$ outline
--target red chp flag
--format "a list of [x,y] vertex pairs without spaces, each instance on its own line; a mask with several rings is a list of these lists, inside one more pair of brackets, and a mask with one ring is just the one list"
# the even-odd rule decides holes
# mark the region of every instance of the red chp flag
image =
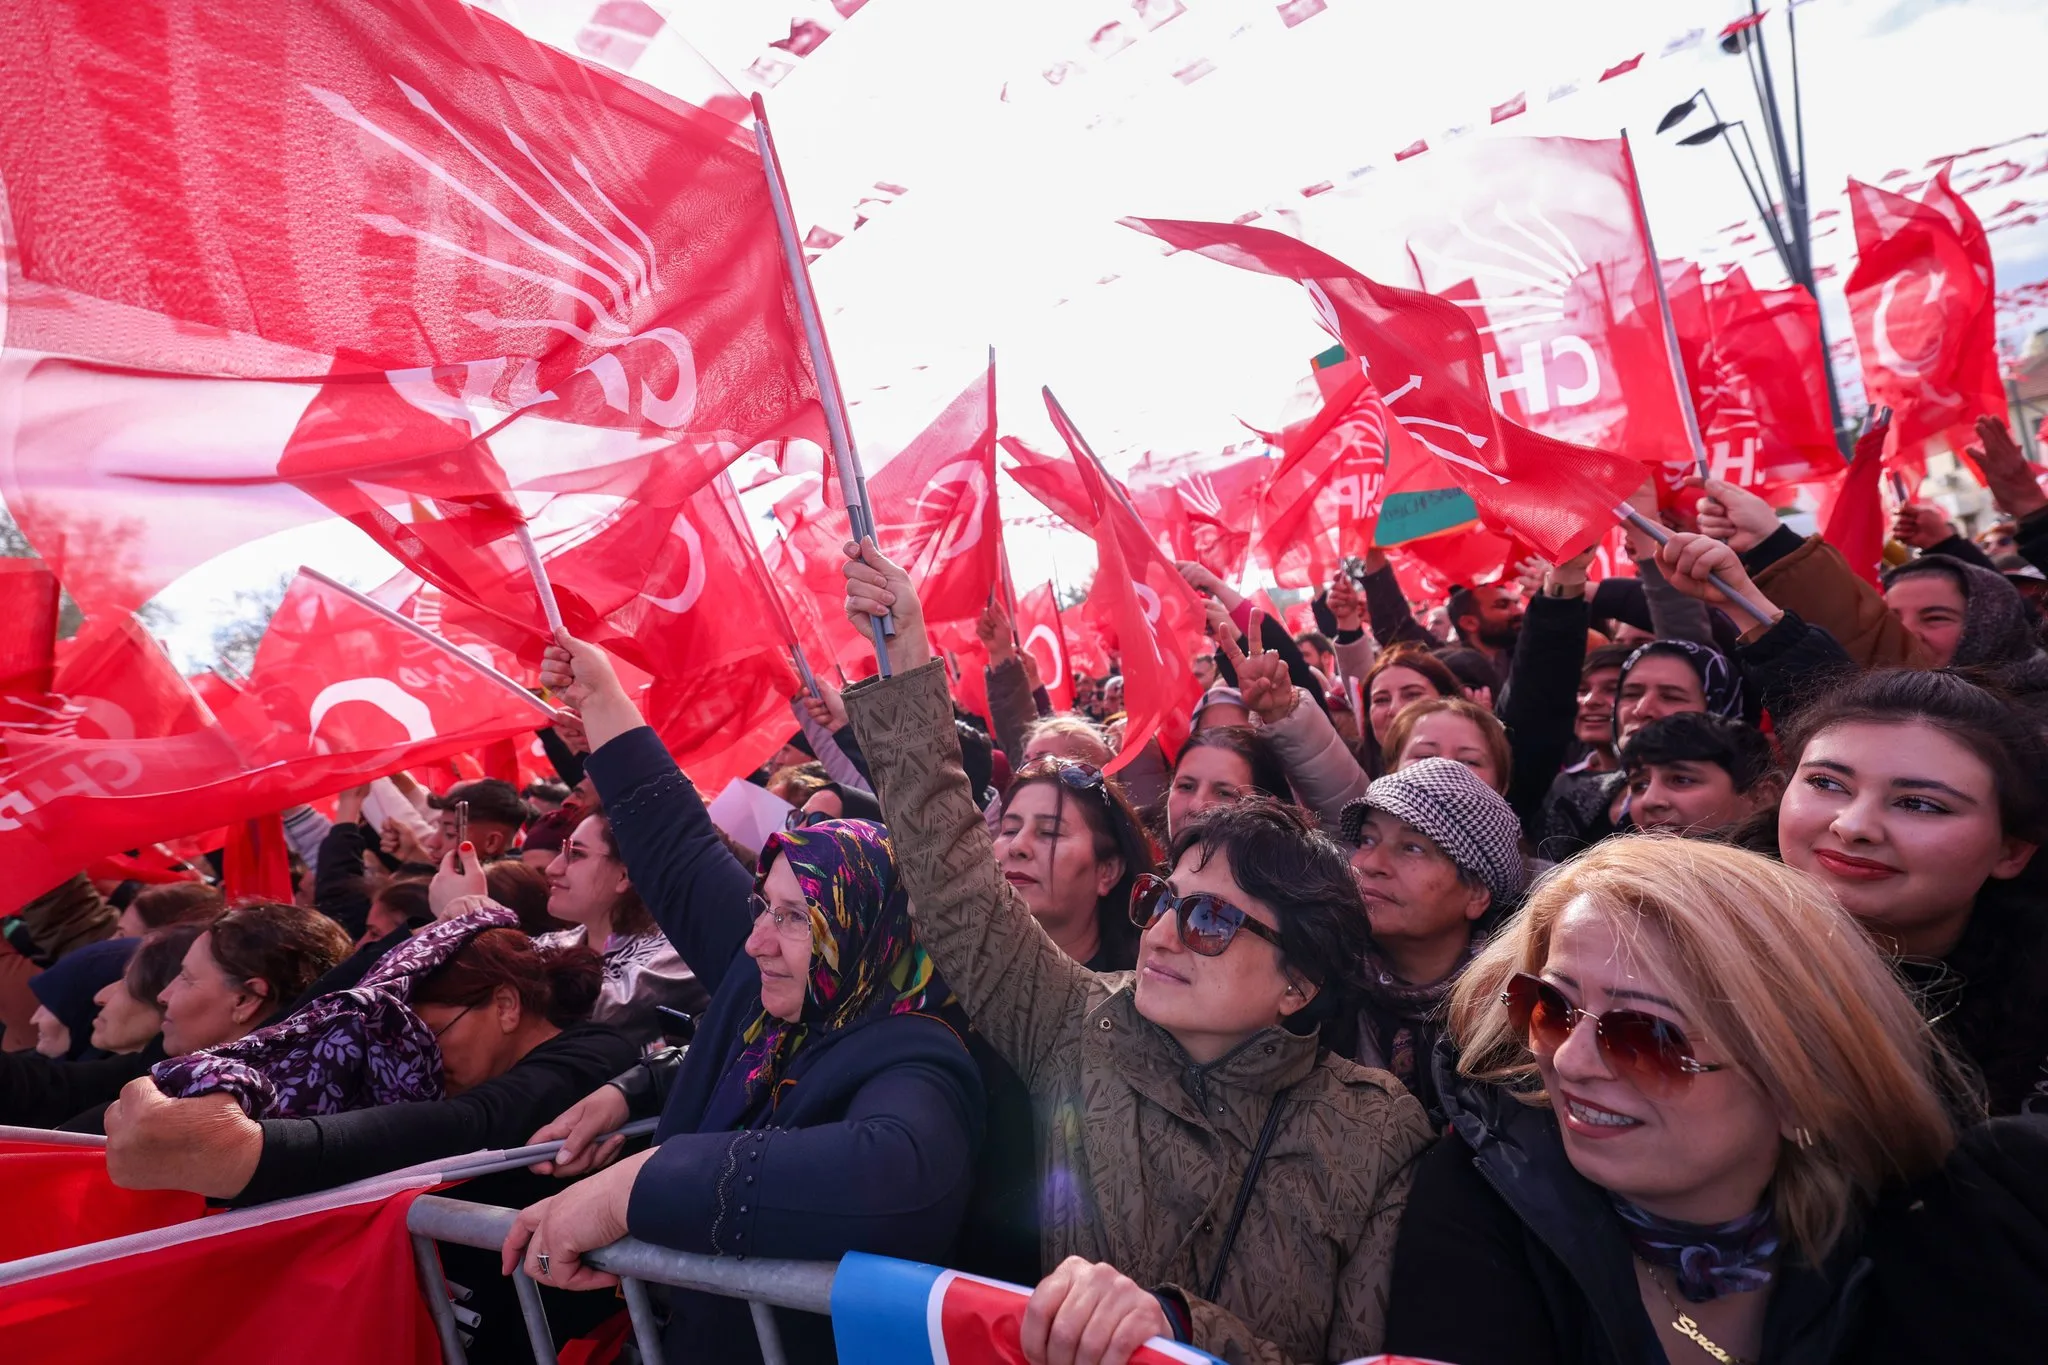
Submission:
[[1158,739],[1170,760],[1187,736],[1193,707],[1201,692],[1191,664],[1204,639],[1205,615],[1201,601],[1150,539],[1145,528],[1079,434],[1068,424],[1048,390],[1046,396],[1049,415],[1071,451],[1093,514],[1089,532],[1097,544],[1098,565],[1093,592],[1111,612],[1117,633],[1127,719],[1120,753],[1107,767],[1113,772],[1136,758],[1150,740]]
[[1129,472],[1127,483],[1135,503],[1143,510],[1148,500],[1171,500],[1171,510],[1154,525],[1155,536],[1162,525],[1172,528],[1172,553],[1176,559],[1197,561],[1228,582],[1242,578],[1253,540],[1250,509],[1254,507],[1273,471],[1273,462],[1262,443],[1248,442],[1216,452],[1162,458],[1148,453]]
[[1379,284],[1336,259],[1282,233],[1241,225],[1126,218],[1125,223],[1169,243],[1239,267],[1303,283],[1325,328],[1359,358],[1397,422],[1415,442],[1443,463],[1490,524],[1514,532],[1555,563],[1602,539],[1614,523],[1614,508],[1640,485],[1648,471],[1635,460],[1567,443],[1528,429],[1496,412],[1490,401],[1480,331],[1459,304],[1436,296]]
[[[233,544],[339,510],[401,553],[460,549],[402,535],[381,511],[412,493],[441,514],[495,512],[460,526],[471,551],[516,522],[507,493],[659,496],[672,506],[754,442],[812,422],[817,401],[776,240],[763,168],[748,136],[732,122],[562,53],[459,0],[310,0],[282,7],[253,0],[148,0],[116,8],[81,0],[27,0],[0,14],[0,45],[37,57],[0,66],[0,183],[7,185],[5,369],[21,400],[0,430],[0,487],[27,533],[89,612],[132,607],[190,566]],[[413,561],[432,579],[445,568],[426,552]]]
[[1784,504],[1794,484],[1835,477],[1843,467],[1829,417],[1816,302],[1803,288],[1757,291],[1739,268],[1715,284],[1703,284],[1698,265],[1666,263],[1667,287],[1711,474]]
[[1312,415],[1281,433],[1282,458],[1264,489],[1259,503],[1257,548],[1282,587],[1314,587],[1330,582],[1346,556],[1365,554],[1371,548],[1389,478],[1391,444],[1398,439],[1404,448],[1411,445],[1356,358],[1350,357],[1313,373],[1320,405]]
[[1848,189],[1859,259],[1845,286],[1870,404],[1893,407],[1897,451],[1910,459],[1933,437],[1942,435],[1957,453],[1974,439],[1973,425],[1979,415],[2005,416],[2007,401],[1996,360],[1995,271],[1982,223],[1950,185],[1948,167],[1942,168],[1919,202],[1851,179]]
[[58,670],[55,696],[6,698],[4,753],[0,753],[0,901],[20,904],[103,855],[260,817],[412,765],[432,762],[545,723],[547,708],[532,697],[488,680],[465,659],[429,642],[318,577],[301,572],[272,620],[243,693],[216,716],[199,702],[154,644],[138,629],[107,632]]
[[[1502,415],[1521,426],[1571,444],[1627,453],[1647,463],[1691,467],[1693,454],[1666,346],[1649,253],[1637,211],[1635,175],[1620,139],[1507,138],[1461,144],[1401,170],[1405,196],[1419,209],[1405,233],[1419,288],[1456,301],[1476,331],[1489,398]],[[1396,387],[1392,375],[1376,374],[1383,391]]]

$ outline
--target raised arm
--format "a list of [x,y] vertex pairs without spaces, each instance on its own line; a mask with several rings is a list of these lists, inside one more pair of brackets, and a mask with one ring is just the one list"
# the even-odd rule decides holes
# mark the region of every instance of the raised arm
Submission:
[[1233,641],[1219,641],[1219,655],[1232,661],[1245,704],[1269,738],[1303,807],[1314,813],[1327,832],[1338,830],[1344,804],[1364,794],[1370,780],[1321,708],[1302,704],[1307,691],[1293,685],[1281,656],[1268,649],[1246,656]]
[[932,656],[919,605],[908,578],[869,541],[846,563],[848,614],[859,624],[879,613],[893,612],[897,631],[888,648],[894,677],[859,682],[844,694],[848,712],[868,759],[909,894],[913,923],[931,958],[960,997],[978,1031],[1030,1082],[1061,1044],[1079,1039],[1092,972],[1067,957],[1044,932],[996,867],[991,835],[962,769],[944,666]]
[[739,956],[752,924],[747,906],[753,878],[722,843],[698,792],[641,717],[600,648],[565,636],[545,654],[541,679],[580,710],[593,747],[585,767],[605,805],[619,852],[637,891],[678,954],[710,992],[715,995],[729,965]]
[[1547,570],[1540,593],[1530,599],[1498,714],[1510,740],[1512,760],[1508,797],[1532,842],[1539,840],[1542,803],[1571,746],[1577,710],[1577,688],[1585,655],[1590,616],[1585,592],[1590,552]]

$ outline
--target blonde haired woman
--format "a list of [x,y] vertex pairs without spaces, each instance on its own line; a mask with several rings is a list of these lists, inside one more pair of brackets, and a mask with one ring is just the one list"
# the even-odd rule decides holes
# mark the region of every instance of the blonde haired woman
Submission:
[[1958,1138],[1950,1113],[1959,1075],[1865,932],[1808,876],[1737,848],[1667,837],[1610,839],[1553,872],[1464,974],[1449,1003],[1449,1034],[1462,1052],[1440,1085],[1452,1133],[1424,1159],[1401,1229],[1390,1295],[1389,1351],[1478,1365],[1502,1362],[1817,1362],[1835,1359],[1852,1331],[1868,1267],[1857,1247],[1864,1216],[1887,1190],[1939,1169]]

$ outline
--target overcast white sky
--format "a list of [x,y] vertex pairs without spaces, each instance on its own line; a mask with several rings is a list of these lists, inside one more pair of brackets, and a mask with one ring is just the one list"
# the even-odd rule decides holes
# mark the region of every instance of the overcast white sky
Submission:
[[[1773,259],[1727,255],[1722,227],[1754,214],[1722,147],[1681,148],[1652,131],[1665,109],[1705,85],[1725,116],[1759,123],[1745,63],[1716,49],[1712,35],[1747,8],[1730,0],[1433,0],[1425,5],[1343,0],[1288,28],[1271,0],[1185,0],[1185,12],[1149,31],[1139,11],[1171,11],[1174,0],[872,0],[846,20],[825,0],[653,0],[670,24],[631,68],[655,84],[681,83],[685,54],[678,33],[745,91],[758,87],[743,73],[802,17],[834,30],[766,95],[801,220],[846,232],[862,197],[889,199],[813,267],[863,449],[879,457],[917,430],[997,346],[1003,429],[1050,445],[1037,388],[1049,383],[1113,466],[1144,452],[1212,448],[1244,438],[1238,418],[1269,423],[1326,339],[1296,288],[1180,255],[1115,224],[1124,215],[1227,219],[1255,210],[1326,206],[1298,190],[1327,179],[1356,196],[1402,196],[1405,175],[1393,152],[1463,124],[1471,135],[1632,136],[1660,254],[1743,263],[1760,285],[1781,281]],[[2039,0],[1811,0],[1797,9],[1813,207],[1844,209],[1843,182],[1906,167],[1919,179],[1929,158],[2048,129],[2041,93],[2048,10]],[[337,524],[242,549],[188,575],[159,599],[176,615],[168,641],[187,664],[210,662],[210,626],[237,584],[273,578],[302,562],[368,585],[392,566],[351,528]],[[567,47],[595,7],[589,0],[496,0],[490,7]],[[2048,276],[2048,225],[1992,233],[2001,288]],[[1815,252],[1841,272],[1821,289],[1834,337],[1847,334],[1839,287],[1853,252],[1845,212]],[[1042,581],[1053,540],[1026,530],[1011,541],[1021,583]],[[1973,203],[1987,220],[2010,199],[2048,199],[2047,173],[1987,191]],[[1790,75],[1782,6],[1765,23],[1787,107]],[[1530,112],[1492,130],[1487,108],[1526,90]],[[1062,577],[1086,576],[1089,551],[1059,541]],[[2048,164],[2046,137],[2009,153],[2029,166]],[[1028,517],[1041,509],[1011,485],[1005,512]],[[1377,244],[1322,240],[1336,255],[1366,257]],[[1641,67],[1602,84],[1602,70],[1641,52]],[[1706,40],[1666,57],[1666,44],[1697,28]],[[1064,62],[1075,66],[1056,86],[1042,74]]]

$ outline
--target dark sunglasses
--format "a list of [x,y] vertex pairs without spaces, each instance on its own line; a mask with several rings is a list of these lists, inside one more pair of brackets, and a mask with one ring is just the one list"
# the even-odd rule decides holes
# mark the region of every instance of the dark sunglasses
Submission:
[[798,809],[789,812],[785,819],[785,830],[792,831],[840,818],[822,811],[806,811]]
[[1247,915],[1245,911],[1212,894],[1199,892],[1186,895],[1175,895],[1165,880],[1153,874],[1140,875],[1133,888],[1129,917],[1139,929],[1148,929],[1165,913],[1177,914],[1181,942],[1194,954],[1210,957],[1220,956],[1242,928],[1281,948],[1281,934]]
[[1638,1009],[1611,1010],[1597,1015],[1574,1006],[1558,988],[1532,974],[1516,972],[1500,995],[1512,1026],[1526,1037],[1532,1050],[1551,1054],[1561,1047],[1582,1019],[1594,1020],[1597,1049],[1611,1068],[1647,1095],[1659,1098],[1682,1093],[1697,1075],[1725,1069],[1725,1064],[1705,1064],[1692,1057],[1688,1039],[1678,1025]]
[[1049,756],[1032,762],[1016,775],[1016,780],[1030,780],[1048,776],[1054,777],[1069,789],[1076,792],[1101,791],[1105,785],[1105,776],[1100,769],[1078,760]]

